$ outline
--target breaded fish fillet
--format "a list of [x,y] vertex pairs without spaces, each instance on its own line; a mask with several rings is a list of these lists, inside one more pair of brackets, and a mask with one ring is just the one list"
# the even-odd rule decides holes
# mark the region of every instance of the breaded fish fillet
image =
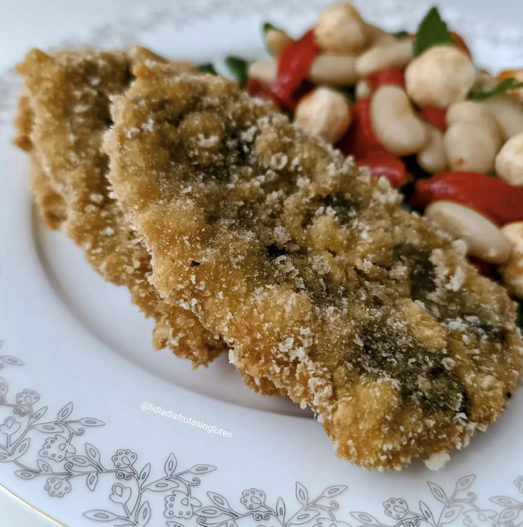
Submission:
[[48,227],[53,230],[58,230],[66,215],[66,207],[61,195],[55,190],[51,183],[50,179],[42,168],[36,156],[30,136],[32,131],[33,121],[33,113],[30,106],[29,96],[25,95],[19,99],[18,106],[18,112],[15,122],[15,126],[17,135],[13,142],[17,146],[24,151],[29,153],[31,161],[31,189],[38,208]]
[[[136,237],[111,194],[106,175],[108,161],[101,149],[102,135],[111,123],[109,108],[111,97],[124,91],[132,79],[132,68],[137,64],[163,60],[144,48],[135,48],[127,53],[83,52],[62,52],[50,55],[37,50],[31,51],[18,69],[24,80],[26,93],[20,100],[18,117],[16,123],[19,135],[15,142],[22,149],[30,152],[32,160],[32,188],[37,203],[49,227],[62,230],[84,250],[88,261],[107,280],[129,288],[133,300],[146,315],[155,317],[154,345],[158,349],[169,345],[178,356],[191,359],[195,366],[208,363],[226,349],[223,342],[204,329],[195,316],[185,310],[165,303],[148,280],[150,273],[150,256]],[[178,71],[195,70],[192,65],[178,63],[172,66]]]
[[110,179],[120,204],[152,254],[153,282],[167,300],[195,313],[209,331],[220,334],[233,349],[229,355],[240,370],[284,390],[294,400],[316,411],[340,456],[369,469],[398,469],[417,456],[442,454],[466,444],[475,431],[495,421],[521,380],[523,347],[519,331],[515,325],[515,307],[502,287],[480,276],[464,257],[463,244],[446,239],[420,217],[401,211],[399,195],[383,179],[377,180],[317,138],[307,136],[266,103],[251,99],[233,83],[220,77],[181,75],[163,64],[136,68],[137,79],[126,94],[115,98],[112,113],[115,126],[107,135],[105,147],[110,157]]

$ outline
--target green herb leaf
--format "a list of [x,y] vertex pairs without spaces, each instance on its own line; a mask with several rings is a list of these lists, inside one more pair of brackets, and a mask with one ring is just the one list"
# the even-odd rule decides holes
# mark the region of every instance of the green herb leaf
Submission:
[[409,36],[409,32],[405,30],[402,30],[392,33],[393,37],[397,39],[403,39]]
[[271,30],[279,30],[279,28],[278,28],[271,23],[267,22],[265,22],[262,27],[264,35],[265,34]]
[[232,77],[243,87],[247,84],[248,76],[248,69],[249,63],[245,60],[238,57],[230,56],[225,59],[225,64],[229,71]]
[[217,71],[212,63],[203,63],[205,64],[200,64],[198,67],[199,71],[203,73],[209,73],[215,75],[217,75]]
[[456,44],[452,38],[445,22],[443,21],[437,8],[433,7],[427,14],[420,24],[418,30],[416,39],[414,42],[414,55],[419,56],[429,48],[436,45],[444,45],[455,46]]
[[499,95],[505,93],[510,90],[515,89],[523,88],[523,82],[517,82],[515,78],[511,77],[504,80],[498,83],[495,87],[490,90],[486,90],[479,88],[474,89],[469,93],[468,98],[471,100],[479,101],[487,99],[491,97]]

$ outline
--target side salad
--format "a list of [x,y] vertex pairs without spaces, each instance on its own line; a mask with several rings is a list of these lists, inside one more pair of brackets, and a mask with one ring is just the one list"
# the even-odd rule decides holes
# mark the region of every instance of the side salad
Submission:
[[[281,28],[268,23],[263,25],[263,39],[271,57],[251,62],[239,57],[228,57],[225,62],[232,76],[254,96],[270,99],[308,133],[317,135],[337,147],[359,165],[368,167],[374,176],[387,178],[392,186],[399,189],[412,209],[428,217],[451,235],[464,240],[470,260],[484,274],[501,280],[515,297],[523,299],[523,69],[505,70],[496,76],[476,66],[469,48],[461,36],[448,28],[437,8],[432,8],[420,23],[416,33],[401,31],[390,33],[364,20],[352,3],[343,1],[330,6],[319,15],[314,27],[295,40]],[[203,65],[201,70],[214,71],[211,65]]]

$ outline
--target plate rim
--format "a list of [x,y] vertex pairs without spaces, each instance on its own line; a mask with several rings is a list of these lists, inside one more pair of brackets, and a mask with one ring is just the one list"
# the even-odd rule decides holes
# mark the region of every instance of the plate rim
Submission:
[[[237,18],[252,14],[261,9],[274,9],[278,7],[281,13],[281,2],[277,0],[256,0],[248,5],[244,2],[231,3],[224,0],[206,0],[202,2],[194,2],[190,0],[183,0],[177,4],[176,9],[164,9],[151,12],[144,17],[140,16],[133,20],[125,19],[93,28],[80,40],[72,38],[61,40],[56,47],[81,47],[87,45],[91,45],[99,40],[101,34],[105,34],[109,31],[113,32],[115,28],[124,28],[113,33],[115,42],[114,47],[130,41],[129,34],[134,41],[137,34],[150,31],[159,24],[165,24],[166,16],[171,24],[176,25],[214,18],[213,9],[227,9],[227,15]],[[0,98],[5,97],[10,101],[16,96],[19,88],[19,83],[13,68],[0,75]],[[40,514],[59,525],[66,525],[30,503],[0,482],[0,488],[4,489],[10,494],[33,509]],[[375,1],[375,6],[379,7],[383,16],[384,6],[389,6],[397,12],[397,1],[384,1],[386,2]],[[323,0],[308,0],[307,9],[316,9],[331,2]],[[303,9],[303,3],[298,0],[294,0],[286,5],[286,9],[290,12],[298,6]],[[2,124],[3,116],[7,115],[11,116],[13,108],[0,107],[0,124]],[[179,13],[184,10],[180,7],[182,3],[188,8],[182,17]],[[230,404],[218,400],[217,405]],[[523,44],[523,33],[518,38]],[[126,361],[123,357],[118,356],[118,360]],[[203,396],[190,391],[191,395]],[[3,130],[0,126],[0,137]],[[379,524],[383,527],[390,527],[383,524]],[[63,301],[57,297],[58,303]],[[266,413],[262,410],[255,410],[259,412]],[[180,391],[186,389],[177,387]],[[345,522],[337,521],[340,525]],[[285,416],[286,419],[293,416]],[[364,522],[363,525],[371,525]],[[200,525],[211,525],[205,523]]]

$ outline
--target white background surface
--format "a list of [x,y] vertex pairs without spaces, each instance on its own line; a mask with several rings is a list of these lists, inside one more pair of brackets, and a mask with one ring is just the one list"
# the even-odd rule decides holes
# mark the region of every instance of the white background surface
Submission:
[[[0,72],[21,58],[27,49],[34,46],[44,47],[58,40],[57,35],[67,37],[94,25],[99,25],[116,18],[121,18],[130,11],[140,11],[146,5],[148,9],[155,7],[173,6],[177,0],[4,0],[0,0]],[[501,33],[505,28],[521,26],[523,22],[523,2],[519,0],[438,0],[437,5],[450,5],[461,10],[465,13],[470,10],[477,16],[486,16],[491,23],[498,25]],[[0,491],[0,527],[43,527],[56,524],[44,519],[32,510]]]

